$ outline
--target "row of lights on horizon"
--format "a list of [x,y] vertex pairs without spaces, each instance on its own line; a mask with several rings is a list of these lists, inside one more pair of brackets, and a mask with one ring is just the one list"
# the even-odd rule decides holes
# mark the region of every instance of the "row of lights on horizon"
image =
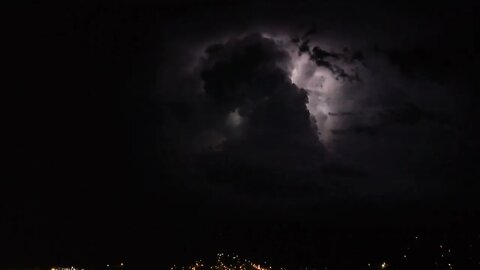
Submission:
[[[217,264],[208,268],[214,270],[245,270],[249,269],[262,270],[271,270],[272,266],[263,267],[248,260],[240,260],[238,255],[230,255],[222,253],[218,253]],[[433,262],[436,267],[442,266],[449,270],[455,270],[454,262],[452,261],[454,250],[446,244],[440,244],[436,246],[439,248],[438,259]],[[390,262],[386,261],[381,261],[376,263],[368,263],[367,265],[369,269],[380,270],[387,270],[391,268]],[[204,269],[205,265],[200,261],[193,265],[186,267],[182,267],[178,268],[174,265],[171,269],[195,270]],[[400,256],[405,260],[410,257],[410,253],[413,251],[411,247],[407,247],[405,252]],[[223,259],[225,257],[234,260],[234,265],[227,264]],[[413,239],[417,242],[421,238],[418,236],[414,236]],[[473,244],[469,244],[469,248],[473,248]],[[326,266],[323,270],[329,270]],[[284,268],[280,268],[280,270],[285,270]],[[478,265],[480,265],[480,261],[478,261]],[[478,236],[480,240],[480,233]]]
[[[49,270],[86,270],[83,268],[77,268],[73,266],[69,267],[53,267]],[[114,265],[106,264],[106,267],[109,268],[122,268],[126,265],[123,262],[118,265]]]

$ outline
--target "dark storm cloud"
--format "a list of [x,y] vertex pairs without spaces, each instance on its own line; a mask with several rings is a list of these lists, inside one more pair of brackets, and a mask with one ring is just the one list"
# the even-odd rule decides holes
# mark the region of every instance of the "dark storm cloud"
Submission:
[[206,94],[220,106],[226,106],[227,111],[246,104],[246,103],[257,102],[265,98],[272,96],[279,87],[287,82],[288,78],[285,71],[281,69],[282,61],[284,66],[288,60],[288,54],[284,51],[278,48],[274,41],[264,38],[259,34],[254,34],[238,40],[232,40],[224,44],[216,44],[208,47],[206,51],[207,55],[203,64],[201,75],[203,81]]
[[192,71],[182,71],[186,79],[176,80],[175,91],[166,96],[171,100],[166,107],[169,132],[168,139],[181,150],[172,150],[183,153],[181,159],[188,159],[190,174],[184,171],[182,178],[192,178],[190,185],[210,190],[217,190],[215,197],[223,197],[219,194],[228,194],[228,200],[244,199],[271,201],[279,203],[314,201],[340,195],[348,189],[341,181],[357,177],[363,178],[365,174],[357,169],[325,161],[326,153],[323,145],[317,136],[318,131],[315,122],[306,106],[308,101],[307,92],[291,82],[289,69],[292,60],[284,45],[259,33],[236,35],[221,42],[212,42],[206,45],[194,62],[189,64]]
[[211,140],[209,149],[204,154],[203,158],[229,158],[227,165],[216,161],[212,167],[205,166],[212,181],[227,181],[238,188],[248,187],[250,193],[258,193],[269,194],[276,193],[288,186],[287,190],[297,185],[294,178],[300,176],[296,171],[303,175],[307,170],[318,169],[322,162],[324,151],[316,136],[316,130],[306,106],[307,93],[290,82],[286,69],[290,60],[289,54],[271,39],[263,37],[259,34],[252,34],[242,38],[228,40],[225,44],[214,44],[208,47],[200,68],[208,112],[213,119],[217,119],[217,126],[212,126],[214,132],[219,133],[222,139],[218,141]]
[[[331,194],[350,196],[378,197],[405,200],[437,192],[445,192],[451,183],[444,172],[451,169],[438,169],[440,163],[458,156],[457,142],[464,139],[463,128],[469,124],[467,111],[475,111],[472,105],[468,110],[462,108],[460,99],[469,99],[463,78],[471,79],[473,64],[466,61],[473,50],[460,51],[453,40],[463,40],[460,44],[469,44],[469,33],[444,32],[434,17],[411,14],[410,10],[351,4],[363,11],[332,4],[320,4],[308,12],[303,8],[278,4],[274,13],[259,4],[256,13],[242,12],[246,7],[238,3],[225,12],[203,14],[201,8],[188,14],[189,20],[173,19],[165,44],[169,49],[165,55],[166,63],[162,65],[161,88],[164,140],[161,144],[172,148],[178,159],[186,160],[191,174],[181,177],[192,186],[196,183],[208,189],[218,189],[214,196],[227,191],[231,198],[240,193],[247,197],[255,193],[257,198],[267,197],[324,198]],[[296,54],[307,55],[312,65],[302,70],[301,79],[309,79],[319,70],[323,78],[314,84],[326,91],[321,93],[292,84],[289,72],[293,56],[285,51],[289,47],[278,43],[274,36],[283,36],[297,50]],[[313,113],[304,106],[317,97],[323,99],[324,112],[312,122]],[[331,141],[317,140],[317,132],[331,136]],[[238,23],[238,14],[246,15],[244,23]],[[315,130],[324,122],[331,126],[321,130]],[[284,191],[296,188],[304,192],[289,193]],[[314,11],[320,9],[326,11],[320,16]],[[337,86],[326,90],[333,80]]]

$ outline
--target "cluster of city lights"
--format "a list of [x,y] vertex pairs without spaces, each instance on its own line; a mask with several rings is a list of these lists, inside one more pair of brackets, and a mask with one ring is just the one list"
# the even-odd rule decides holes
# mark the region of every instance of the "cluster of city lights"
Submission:
[[[399,266],[402,269],[407,269],[418,263],[425,266],[431,263],[433,269],[443,269],[448,270],[463,269],[462,264],[476,265],[480,268],[480,261],[475,252],[477,244],[473,242],[468,243],[467,250],[464,250],[465,260],[459,260],[454,251],[460,248],[447,241],[440,241],[432,243],[418,235],[412,236],[410,245],[405,246],[396,256],[390,256],[384,260],[376,259],[368,262],[368,259],[358,265],[359,269],[382,270],[398,269]],[[272,270],[272,266],[264,262],[264,264],[258,264],[246,259],[240,259],[238,255],[231,255],[219,253],[216,260],[212,260],[211,264],[203,261],[198,261],[190,265],[181,267],[173,266],[170,270]],[[303,268],[313,270],[330,270],[329,266],[323,266],[319,268]],[[430,247],[427,253],[432,254],[425,258],[422,254],[425,252],[424,247]],[[475,237],[480,240],[480,233]],[[277,270],[287,270],[284,268],[277,268]]]
[[187,266],[179,267],[175,266],[171,267],[171,270],[208,270],[206,269],[213,270],[270,270],[273,268],[270,266],[263,266],[246,259],[242,259],[237,255],[230,255],[222,253],[217,254],[217,259],[212,265],[208,265],[202,261],[198,261],[191,265]]
[[73,266],[69,267],[52,267],[51,270],[85,270],[82,268],[77,268]]
[[[247,259],[240,259],[238,255],[231,255],[222,253],[218,253],[216,262],[212,265],[208,265],[202,261],[196,261],[193,265],[179,267],[174,265],[169,270],[272,270],[272,266],[268,265],[267,267],[267,262],[264,262],[264,267],[260,264],[255,263]],[[388,269],[389,265],[387,262],[381,262],[378,266],[379,269]],[[302,270],[317,270],[314,268],[305,268]],[[285,268],[279,268],[279,270],[288,270]],[[372,266],[370,263],[368,266]],[[329,268],[324,268],[326,270]]]

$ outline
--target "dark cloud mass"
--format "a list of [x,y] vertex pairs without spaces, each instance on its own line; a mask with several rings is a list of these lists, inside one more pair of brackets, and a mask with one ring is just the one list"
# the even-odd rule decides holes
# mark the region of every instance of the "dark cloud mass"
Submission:
[[[306,107],[307,97],[306,91],[298,87],[291,82],[287,68],[292,64],[289,54],[273,40],[258,33],[239,38],[233,38],[224,43],[208,45],[200,62],[199,73],[202,83],[203,99],[198,105],[204,113],[207,125],[201,127],[192,135],[201,138],[196,142],[204,147],[194,147],[199,151],[189,153],[196,156],[197,170],[206,171],[206,181],[227,183],[241,189],[247,187],[248,192],[266,196],[274,194],[285,185],[289,186],[302,185],[295,177],[318,168],[322,163],[325,155],[323,145],[318,141],[316,126]],[[208,159],[217,160],[210,166],[204,161]]]
[[[265,158],[266,163],[273,156],[281,159],[282,155],[286,159],[281,163],[288,167],[298,162],[303,155],[319,154],[313,160],[320,161],[322,149],[316,137],[315,125],[313,125],[306,107],[307,96],[305,90],[299,88],[291,83],[285,68],[290,60],[288,54],[276,45],[274,41],[263,37],[259,34],[253,34],[239,40],[230,40],[224,45],[213,45],[207,49],[207,56],[203,64],[201,75],[204,85],[204,91],[210,102],[211,109],[224,116],[226,124],[233,125],[232,129],[241,129],[242,134],[235,143],[234,138],[227,138],[225,143],[226,151],[237,144],[241,144],[243,148],[253,147],[250,153],[271,152],[276,154]],[[230,119],[237,116],[238,120]],[[212,47],[217,51],[212,53]]]
[[[313,205],[330,198],[401,201],[418,200],[429,196],[437,198],[448,195],[455,181],[451,176],[468,162],[454,161],[465,146],[459,142],[472,135],[464,132],[461,123],[466,111],[454,90],[467,78],[458,68],[468,65],[464,55],[472,52],[471,48],[460,49],[452,42],[440,42],[446,35],[418,16],[411,19],[421,27],[403,36],[402,9],[390,19],[388,27],[367,27],[374,20],[386,17],[372,8],[363,10],[369,19],[361,19],[359,14],[352,14],[350,24],[338,23],[327,15],[316,18],[307,15],[299,17],[287,12],[284,20],[266,15],[261,23],[254,19],[241,28],[233,21],[231,30],[227,26],[214,30],[203,29],[214,23],[207,19],[203,25],[192,25],[167,43],[171,46],[168,66],[179,70],[174,71],[163,69],[163,88],[160,94],[169,104],[164,118],[166,142],[181,159],[188,159],[189,170],[197,176],[178,176],[197,187],[229,190],[228,201],[237,196],[262,200],[308,202]],[[355,21],[366,26],[365,31],[353,27]],[[194,29],[201,29],[202,34],[195,38]],[[453,34],[458,39],[469,37],[463,34]],[[286,189],[298,189],[293,193],[286,193]],[[328,7],[335,12],[342,7]],[[211,198],[221,198],[218,192]]]

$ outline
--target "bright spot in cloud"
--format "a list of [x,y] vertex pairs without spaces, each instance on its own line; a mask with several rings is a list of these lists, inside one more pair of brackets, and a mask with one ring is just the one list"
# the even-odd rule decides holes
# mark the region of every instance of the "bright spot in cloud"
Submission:
[[227,125],[235,128],[236,127],[240,126],[243,122],[244,120],[242,116],[240,115],[239,110],[238,108],[231,112],[227,115]]

